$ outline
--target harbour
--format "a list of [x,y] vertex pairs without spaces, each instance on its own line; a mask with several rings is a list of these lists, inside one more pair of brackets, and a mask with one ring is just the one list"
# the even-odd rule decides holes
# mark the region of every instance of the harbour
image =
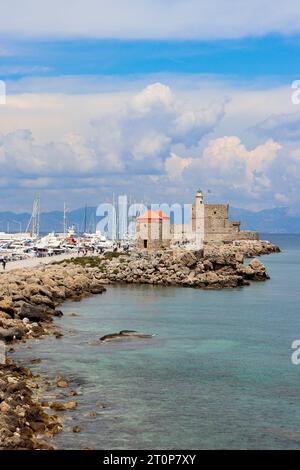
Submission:
[[[298,236],[267,236],[282,247],[282,253],[262,257],[272,279],[269,283],[254,283],[243,289],[210,291],[160,286],[110,286],[104,296],[87,298],[80,303],[66,302],[63,306],[64,317],[56,320],[64,335],[60,341],[52,337],[35,341],[28,350],[25,344],[12,356],[31,366],[33,372],[54,378],[60,374],[70,382],[70,388],[78,391],[78,408],[66,417],[65,430],[54,438],[55,446],[72,449],[87,447],[99,449],[143,449],[149,447],[156,449],[188,448],[197,449],[253,449],[296,449],[299,445],[299,370],[291,361],[291,346],[298,324],[297,307],[299,300],[299,262],[300,244]],[[157,334],[154,338],[104,343],[99,342],[100,336],[121,329],[133,329]],[[73,434],[72,429],[75,424],[81,426],[81,433]],[[30,364],[37,357],[42,361],[38,364]],[[64,392],[56,391],[62,400]],[[186,430],[182,435],[181,426]]]

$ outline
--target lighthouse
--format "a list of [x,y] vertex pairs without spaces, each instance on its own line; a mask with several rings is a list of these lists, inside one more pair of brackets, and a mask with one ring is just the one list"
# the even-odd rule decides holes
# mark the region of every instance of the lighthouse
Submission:
[[200,189],[196,192],[195,203],[195,239],[196,249],[200,251],[203,247],[204,237],[204,197],[202,192]]

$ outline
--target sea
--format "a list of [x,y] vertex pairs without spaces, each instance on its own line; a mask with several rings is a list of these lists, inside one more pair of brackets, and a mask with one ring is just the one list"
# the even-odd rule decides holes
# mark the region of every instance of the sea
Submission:
[[[51,387],[45,393],[46,398],[55,401],[75,399],[78,403],[76,410],[64,413],[65,429],[50,442],[62,449],[216,449],[300,449],[300,366],[292,358],[294,341],[300,339],[300,235],[268,235],[261,236],[279,245],[283,252],[261,257],[272,279],[265,282],[254,282],[248,287],[211,291],[189,288],[147,286],[109,286],[103,295],[96,295],[78,302],[66,302],[62,307],[65,316],[54,320],[64,335],[61,339],[49,337],[21,345],[13,355],[14,359],[30,367],[35,373],[51,379],[61,375],[69,381],[71,389],[79,394],[75,397],[69,397],[70,389],[58,389]],[[99,337],[125,329],[156,335],[150,339],[131,339],[101,343]],[[81,433],[73,433],[73,426],[80,426]],[[36,357],[41,359],[40,364],[31,364]]]

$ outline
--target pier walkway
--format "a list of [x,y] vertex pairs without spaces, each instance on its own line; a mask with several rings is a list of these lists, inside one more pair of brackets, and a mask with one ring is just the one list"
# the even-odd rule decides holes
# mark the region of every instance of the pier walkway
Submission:
[[[11,271],[16,269],[31,268],[38,267],[44,264],[50,264],[54,262],[57,262],[72,258],[79,256],[77,253],[68,253],[64,254],[44,257],[38,257],[32,258],[16,261],[7,262],[6,269],[5,271]],[[4,272],[1,265],[0,263],[0,272]]]

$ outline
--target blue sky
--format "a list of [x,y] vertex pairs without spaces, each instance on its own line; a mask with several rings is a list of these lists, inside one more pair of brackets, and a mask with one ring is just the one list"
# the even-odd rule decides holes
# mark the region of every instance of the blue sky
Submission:
[[6,105],[0,105],[0,210],[28,210],[35,195],[40,192],[44,209],[60,209],[65,199],[72,208],[86,204],[96,205],[111,198],[112,191],[131,193],[135,199],[158,203],[171,202],[190,202],[197,187],[209,189],[208,200],[229,203],[235,206],[257,210],[272,207],[289,207],[291,214],[299,213],[300,151],[300,104],[293,103],[292,83],[300,78],[300,16],[296,0],[254,0],[250,3],[245,0],[109,0],[54,0],[50,3],[36,0],[12,0],[3,6],[0,21],[0,79],[5,82],[7,91]]
[[299,70],[300,36],[284,37],[275,34],[260,38],[248,38],[206,41],[196,40],[146,40],[96,39],[32,40],[3,40],[4,48],[7,52],[0,60],[1,76],[3,80],[16,80],[26,76],[91,75],[124,75],[162,73],[160,72],[195,74],[216,74],[248,80],[261,77],[268,77],[275,80],[290,81],[299,77]]

